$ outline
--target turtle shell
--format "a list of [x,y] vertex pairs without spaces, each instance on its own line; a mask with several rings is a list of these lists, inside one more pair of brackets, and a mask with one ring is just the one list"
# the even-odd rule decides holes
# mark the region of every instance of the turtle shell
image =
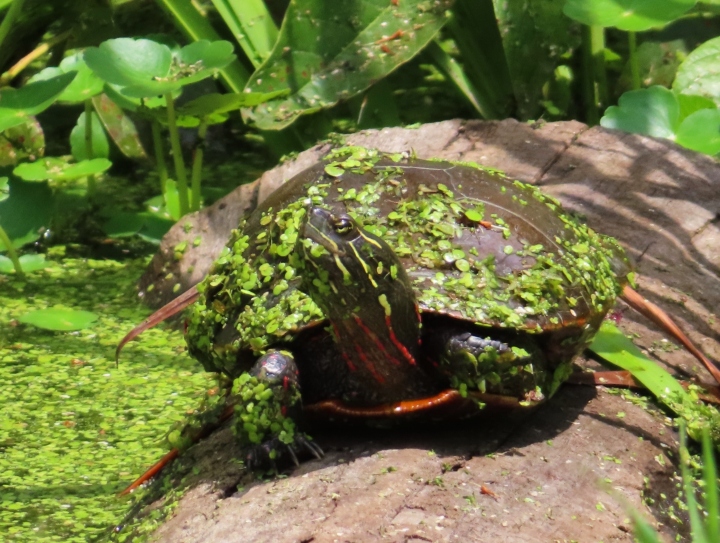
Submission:
[[563,211],[559,203],[531,186],[508,178],[500,172],[473,164],[420,160],[401,154],[387,154],[363,148],[345,147],[332,151],[325,159],[290,180],[269,196],[233,233],[227,247],[199,288],[201,297],[191,310],[187,338],[190,350],[208,370],[237,375],[260,353],[294,339],[299,330],[324,323],[326,317],[310,297],[300,290],[302,268],[296,246],[304,216],[311,205],[350,215],[365,229],[381,237],[395,250],[413,283],[420,311],[473,322],[483,326],[535,333],[557,331],[560,337],[573,336],[573,352],[595,332],[603,316],[612,306],[630,269],[623,251],[612,239],[597,234]]

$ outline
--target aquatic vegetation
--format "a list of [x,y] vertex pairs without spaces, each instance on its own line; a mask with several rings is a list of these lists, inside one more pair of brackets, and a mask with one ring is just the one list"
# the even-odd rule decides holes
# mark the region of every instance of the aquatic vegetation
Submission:
[[[134,283],[144,266],[142,259],[124,262],[51,258],[48,267],[25,280],[12,276],[0,276],[0,402],[4,408],[0,424],[0,528],[4,541],[87,542],[105,534],[108,528],[121,521],[133,502],[115,495],[165,451],[164,433],[196,406],[213,381],[186,353],[181,332],[171,329],[156,329],[146,335],[142,344],[131,345],[118,368],[114,364],[114,348],[126,329],[149,314],[134,295]],[[100,317],[88,328],[72,332],[50,332],[19,323],[21,315],[51,306],[91,311]]]

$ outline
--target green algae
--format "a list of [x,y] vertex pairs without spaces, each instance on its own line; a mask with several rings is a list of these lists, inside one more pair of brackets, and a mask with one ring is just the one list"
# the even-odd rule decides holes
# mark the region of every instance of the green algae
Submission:
[[[171,329],[153,329],[143,335],[143,342],[128,346],[117,369],[114,363],[114,348],[125,332],[148,315],[149,310],[139,304],[133,285],[146,264],[141,259],[120,263],[112,261],[66,259],[50,262],[49,267],[24,281],[12,276],[0,276],[0,401],[4,409],[0,424],[0,537],[5,541],[60,542],[85,542],[104,538],[108,528],[120,522],[132,506],[133,499],[117,498],[117,494],[166,452],[164,433],[200,403],[202,395],[215,383],[185,352],[182,334]],[[49,332],[17,322],[26,312],[57,305],[98,313],[99,319],[87,329],[73,332]]]

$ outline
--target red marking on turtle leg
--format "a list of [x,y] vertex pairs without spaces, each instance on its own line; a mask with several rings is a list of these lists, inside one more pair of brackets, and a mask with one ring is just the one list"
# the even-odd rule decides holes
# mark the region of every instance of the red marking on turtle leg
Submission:
[[416,361],[412,355],[405,346],[397,338],[392,327],[390,316],[386,316],[386,325],[388,329],[391,340],[396,347],[402,354],[403,356],[410,365],[416,365]]
[[363,350],[361,345],[355,343],[355,349],[358,355],[375,379],[381,384],[385,382],[385,378],[378,372],[374,365],[372,361],[368,359]]
[[[356,323],[369,338],[373,340],[376,345],[387,357],[392,363],[399,366],[401,363],[398,359],[390,355],[387,351],[386,347],[372,331],[362,322],[361,318],[354,314],[354,319]],[[393,329],[390,329],[391,334]],[[397,340],[395,337],[395,343]]]
[[[346,364],[351,372],[355,372],[357,368],[347,354],[342,350],[342,356],[346,363]],[[340,343],[340,335],[337,328],[336,324],[332,322],[333,333],[335,337],[336,343]]]

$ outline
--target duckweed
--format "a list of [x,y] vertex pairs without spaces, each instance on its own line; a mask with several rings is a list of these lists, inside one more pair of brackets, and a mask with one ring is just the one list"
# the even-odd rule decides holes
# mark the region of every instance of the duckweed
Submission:
[[[119,492],[167,451],[163,434],[197,405],[213,381],[186,353],[181,332],[157,328],[144,333],[142,342],[128,346],[117,369],[114,364],[114,348],[122,336],[151,312],[138,302],[133,285],[146,264],[139,260],[127,262],[64,259],[50,262],[49,267],[24,281],[12,276],[0,276],[0,404],[4,407],[0,427],[0,539],[9,542],[86,542],[104,538],[106,533],[128,513],[134,500],[116,497]],[[57,305],[96,313],[100,318],[88,328],[73,332],[50,332],[19,323],[18,318],[27,312]]]

